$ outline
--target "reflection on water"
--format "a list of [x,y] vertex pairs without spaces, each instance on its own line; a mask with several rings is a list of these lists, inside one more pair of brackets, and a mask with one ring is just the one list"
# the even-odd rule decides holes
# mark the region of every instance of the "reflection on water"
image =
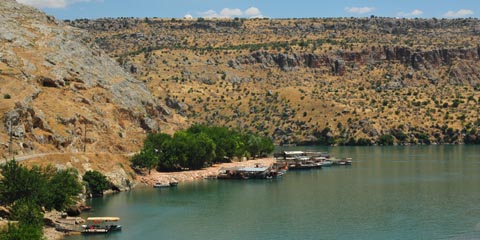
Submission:
[[412,147],[368,147],[294,148],[304,150],[325,150],[338,157],[352,157],[355,164],[351,167],[335,167],[318,170],[290,172],[281,179],[250,181],[226,181],[208,180],[185,184],[180,184],[177,188],[167,189],[140,188],[133,191],[90,201],[96,211],[88,214],[98,216],[118,216],[122,218],[123,232],[117,234],[98,236],[76,237],[72,239],[222,239],[480,239],[480,154],[480,148],[476,146],[416,146]]

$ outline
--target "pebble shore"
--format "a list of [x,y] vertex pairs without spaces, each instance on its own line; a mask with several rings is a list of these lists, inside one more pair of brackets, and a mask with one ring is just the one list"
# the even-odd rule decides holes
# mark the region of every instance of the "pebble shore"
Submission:
[[143,176],[138,176],[137,180],[141,183],[152,186],[157,183],[167,184],[171,182],[180,182],[178,183],[204,179],[209,176],[217,175],[220,169],[222,168],[241,167],[239,166],[248,167],[253,167],[257,165],[264,166],[269,166],[277,161],[273,158],[261,158],[263,159],[258,159],[246,161],[226,163],[216,164],[210,167],[200,170],[187,171],[179,172],[162,172],[152,171],[151,174],[147,174]]

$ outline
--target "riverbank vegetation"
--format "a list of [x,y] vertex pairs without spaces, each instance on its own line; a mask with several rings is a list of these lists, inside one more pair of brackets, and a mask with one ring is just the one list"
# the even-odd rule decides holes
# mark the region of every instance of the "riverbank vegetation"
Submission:
[[101,173],[97,171],[87,171],[83,176],[82,178],[86,185],[87,195],[87,196],[90,195],[94,197],[101,196],[103,196],[104,191],[110,189],[112,184],[111,183],[106,177],[106,176]]
[[36,166],[29,169],[18,164],[15,160],[10,160],[0,167],[0,172],[1,176],[0,183],[0,205],[5,206],[7,210],[5,217],[12,221],[18,221],[18,224],[9,224],[5,231],[0,232],[0,239],[42,239],[43,215],[43,209],[48,211],[53,209],[61,211],[75,203],[76,197],[82,191],[82,187],[78,179],[77,172],[71,169],[59,170],[51,166],[43,168]]
[[208,127],[204,125],[194,125],[186,130],[176,132],[173,136],[163,133],[155,133],[149,134],[144,142],[144,147],[141,152],[132,157],[131,161],[133,166],[139,168],[145,168],[150,170],[156,168],[160,171],[198,170],[213,163],[224,162],[229,162],[235,157],[259,157],[273,152],[274,148],[273,141],[269,138],[250,133],[243,133],[237,130],[232,130],[225,127]]

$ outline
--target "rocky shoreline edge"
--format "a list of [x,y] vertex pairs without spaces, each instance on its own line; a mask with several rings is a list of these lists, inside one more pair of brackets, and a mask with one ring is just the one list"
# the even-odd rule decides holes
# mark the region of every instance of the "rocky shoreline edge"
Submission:
[[204,179],[210,176],[217,175],[220,169],[222,168],[241,167],[239,166],[248,167],[253,167],[257,165],[266,166],[273,164],[276,160],[273,158],[263,158],[251,160],[227,163],[214,164],[213,166],[204,169],[198,170],[187,171],[177,172],[153,172],[150,174],[141,175],[137,177],[137,182],[138,182],[144,185],[152,186],[157,183],[167,184],[171,182],[176,182],[180,183],[185,182],[200,180]]

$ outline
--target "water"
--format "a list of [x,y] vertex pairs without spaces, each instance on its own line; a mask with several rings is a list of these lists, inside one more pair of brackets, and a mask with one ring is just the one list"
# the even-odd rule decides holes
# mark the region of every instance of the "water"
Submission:
[[122,232],[105,235],[72,237],[68,239],[219,239],[383,239],[480,239],[480,146],[414,146],[410,147],[347,147],[323,148],[293,148],[297,150],[326,150],[338,157],[354,157],[353,167],[336,167],[305,171],[290,171],[281,179],[266,180],[234,181],[209,180],[179,184],[178,188],[166,189],[139,188],[132,191],[89,201],[95,211],[89,214],[93,216],[120,216],[124,227]]

